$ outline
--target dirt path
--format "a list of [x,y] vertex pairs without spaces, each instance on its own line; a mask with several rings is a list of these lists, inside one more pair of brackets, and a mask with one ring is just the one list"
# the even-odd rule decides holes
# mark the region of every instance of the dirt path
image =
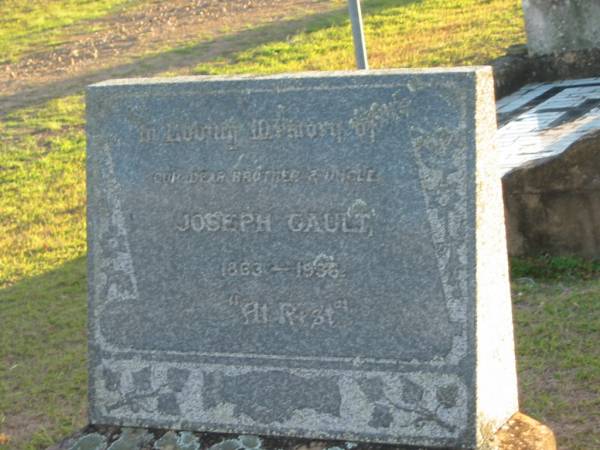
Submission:
[[[80,91],[85,85],[110,78],[128,76],[147,76],[170,70],[183,72],[197,64],[223,54],[274,39],[281,39],[303,27],[312,16],[329,14],[340,9],[340,1],[332,0],[183,0],[159,1],[153,0],[125,12],[80,24],[70,29],[65,43],[51,50],[27,55],[16,63],[0,65],[0,115],[17,108],[38,103],[48,99]],[[178,52],[172,48],[202,41],[192,51]],[[99,30],[90,33],[86,29]]]

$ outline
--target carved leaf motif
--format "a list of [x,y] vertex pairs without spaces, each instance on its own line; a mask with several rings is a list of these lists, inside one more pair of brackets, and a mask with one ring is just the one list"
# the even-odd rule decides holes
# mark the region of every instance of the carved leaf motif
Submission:
[[159,412],[168,415],[179,415],[181,411],[179,407],[178,401],[175,394],[161,394],[158,398],[157,408]]
[[385,397],[384,384],[382,378],[368,378],[359,380],[359,384],[361,389],[368,399],[369,401],[374,402],[379,400]]
[[404,379],[404,387],[402,393],[402,400],[407,403],[412,404],[416,404],[420,403],[424,395],[424,391],[422,387],[415,383],[407,379]]
[[173,367],[168,369],[167,376],[167,384],[170,390],[174,392],[181,392],[185,386],[186,383],[190,375],[190,371],[185,369],[173,368]]
[[440,404],[446,408],[451,408],[456,406],[458,395],[458,386],[454,384],[439,387],[436,391],[436,397]]
[[114,392],[118,391],[120,388],[120,374],[109,369],[105,367],[103,369],[103,377],[105,381],[105,386],[107,390]]
[[152,389],[151,380],[151,370],[149,366],[145,368],[140,370],[132,373],[133,382],[135,387],[137,391],[148,391]]
[[103,251],[108,254],[113,254],[118,251],[126,251],[123,239],[120,239],[120,231],[116,225],[111,222],[108,227],[108,231],[102,235],[102,240],[100,241],[100,245]]
[[370,418],[369,425],[375,428],[389,428],[389,427],[393,421],[393,416],[391,412],[390,407],[386,405],[381,405],[377,404],[379,405],[375,405]]

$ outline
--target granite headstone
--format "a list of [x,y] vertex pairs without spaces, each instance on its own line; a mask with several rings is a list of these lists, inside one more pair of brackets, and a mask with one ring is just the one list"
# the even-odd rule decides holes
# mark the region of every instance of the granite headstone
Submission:
[[492,75],[488,67],[444,70],[402,70],[229,78],[197,77],[111,81],[93,85],[87,90],[90,374],[91,423],[166,427],[185,429],[471,448],[482,442],[518,409],[502,201],[494,153],[495,117]]

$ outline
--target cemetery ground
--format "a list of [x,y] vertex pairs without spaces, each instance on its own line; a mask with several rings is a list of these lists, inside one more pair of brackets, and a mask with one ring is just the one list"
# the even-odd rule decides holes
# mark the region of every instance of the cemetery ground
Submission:
[[[10,0],[0,6],[0,193],[0,449],[41,449],[86,424],[86,338],[85,149],[83,87],[91,82],[118,76],[193,74],[269,73],[290,71],[348,69],[353,68],[353,52],[344,1],[301,1],[193,2],[205,6],[206,15],[198,18],[185,9],[190,2],[168,2],[105,0],[84,3],[67,0],[25,2]],[[513,295],[521,403],[522,411],[554,428],[561,449],[600,448],[600,350],[596,342],[600,331],[600,264],[565,258],[542,258],[512,261]],[[379,0],[362,2],[372,68],[481,64],[505,53],[508,47],[525,43],[519,0]]]

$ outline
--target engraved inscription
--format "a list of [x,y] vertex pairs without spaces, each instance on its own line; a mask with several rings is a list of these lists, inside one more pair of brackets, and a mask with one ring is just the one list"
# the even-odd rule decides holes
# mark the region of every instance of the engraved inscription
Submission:
[[[373,220],[373,211],[366,212],[354,211],[350,210],[343,212],[326,212],[322,213],[308,212],[297,212],[284,215],[282,221],[290,232],[295,233],[360,234],[373,235],[372,218]],[[186,212],[175,218],[175,228],[181,232],[191,231],[200,233],[207,232],[222,232],[253,233],[272,232],[274,225],[274,220],[271,214],[255,213],[227,213],[216,211],[218,212],[196,212],[192,213]]]
[[184,232],[190,230],[197,232],[239,232],[244,233],[249,232],[254,233],[267,232],[271,232],[271,214],[247,213],[233,213],[211,212],[209,213],[184,213],[176,224],[177,230]]
[[236,170],[232,171],[229,179],[234,183],[298,183],[302,182],[311,183],[374,183],[379,181],[377,171],[372,168],[364,168],[358,167],[356,168],[298,169],[270,169],[264,170],[258,169]]
[[137,129],[139,134],[138,138],[140,143],[150,143],[158,141],[158,130],[154,127],[141,127]]
[[253,120],[250,126],[250,136],[252,140],[269,140],[286,138],[289,139],[297,139],[308,138],[312,139],[329,137],[334,138],[339,144],[342,140],[343,132],[343,122],[317,121],[298,121],[281,118],[278,119],[270,120],[261,119]]
[[341,213],[324,213],[320,214],[314,213],[295,213],[287,215],[287,223],[289,231],[293,232],[310,233],[350,233],[371,234],[371,229],[370,224],[371,214],[367,213],[357,213],[350,215],[345,212]]
[[232,118],[220,123],[203,123],[196,121],[184,123],[167,123],[161,127],[142,126],[138,128],[138,139],[140,143],[148,143],[161,142],[168,144],[191,142],[201,143],[208,142],[224,142],[230,150],[239,148],[239,142],[246,139],[252,141],[295,140],[305,139],[312,140],[332,140],[340,144],[348,137],[375,142],[378,126],[382,116],[390,115],[387,120],[396,120],[404,113],[405,103],[394,100],[390,103],[379,104],[375,103],[364,111],[355,110],[353,116],[343,120],[317,120],[288,118],[280,116],[272,118],[254,118],[244,122],[236,121]]
[[188,173],[170,172],[155,172],[152,176],[152,182],[156,184],[188,184],[211,183],[222,183],[226,181],[226,175],[224,171],[214,171],[199,169]]
[[241,261],[243,262],[223,262],[221,269],[221,273],[223,277],[261,277],[268,272],[263,263],[257,262]]
[[220,170],[216,171],[202,168],[197,168],[187,172],[170,171],[162,172],[156,172],[151,175],[151,183],[165,185],[173,185],[182,184],[187,185],[220,184],[226,183],[237,184],[289,184],[308,183],[312,184],[323,183],[362,184],[372,184],[380,182],[380,175],[376,169],[368,167],[335,168],[308,168],[304,169],[296,168],[265,169],[261,168],[249,169]]
[[223,262],[221,266],[221,276],[228,278],[257,278],[271,275],[286,274],[295,276],[297,278],[312,279],[336,279],[345,277],[345,273],[340,269],[340,264],[331,257],[320,255],[312,261],[294,261],[279,263],[267,263],[247,260],[241,261],[231,261]]
[[341,325],[344,318],[349,317],[350,310],[348,298],[341,298],[325,305],[308,302],[299,303],[283,302],[274,305],[261,301],[250,300],[237,292],[228,297],[228,303],[238,309],[240,321],[245,325],[263,325],[276,324],[293,328],[335,327]]
[[302,278],[329,278],[336,279],[345,277],[345,273],[341,271],[338,263],[331,257],[317,257],[314,261],[308,262],[304,262],[300,261],[296,263],[295,268],[296,276]]
[[232,183],[295,183],[299,181],[301,173],[298,169],[280,169],[278,170],[232,170],[230,179]]
[[196,142],[211,141],[222,141],[231,146],[236,146],[239,140],[240,126],[233,123],[228,123],[214,124],[215,123],[202,124],[194,121],[193,123],[183,125],[179,124],[168,124],[166,127],[164,141],[166,143]]

